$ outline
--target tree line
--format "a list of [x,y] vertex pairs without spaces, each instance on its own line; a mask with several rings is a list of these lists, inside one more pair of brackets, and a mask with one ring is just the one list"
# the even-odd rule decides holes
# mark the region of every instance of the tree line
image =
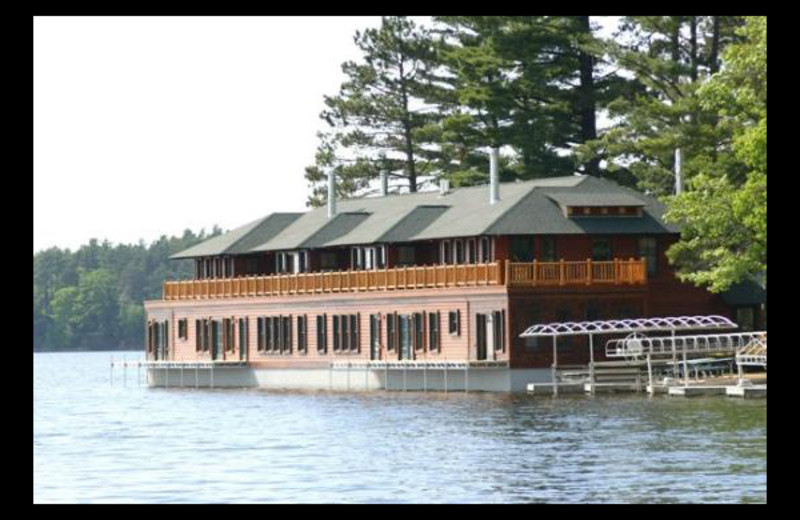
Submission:
[[[337,174],[337,196],[350,197],[372,193],[382,171],[388,173],[391,192],[415,192],[446,178],[455,187],[488,182],[490,148],[501,148],[500,179],[504,181],[580,173],[608,178],[659,197],[669,205],[668,219],[684,226],[683,240],[668,253],[682,277],[718,292],[751,275],[766,281],[766,17],[720,16],[624,16],[611,36],[602,37],[598,18],[585,16],[517,17],[446,16],[421,25],[406,17],[383,17],[380,27],[357,32],[353,39],[363,58],[341,65],[346,78],[336,95],[325,96],[322,117],[328,129],[318,134],[319,144],[313,161],[304,174],[310,186],[309,206],[325,203],[327,171]],[[675,197],[676,150],[681,150],[685,192]]]
[[168,260],[169,256],[221,233],[216,225],[210,234],[202,230],[198,235],[187,229],[181,237],[163,237],[148,245],[141,241],[136,245],[121,244],[113,246],[107,240],[100,243],[95,238],[75,251],[55,247],[35,253],[33,274],[34,286],[33,310],[34,318],[34,350],[119,349],[141,349],[144,339],[144,300],[161,299],[162,282],[167,279],[187,278],[193,276],[193,264],[185,260]]

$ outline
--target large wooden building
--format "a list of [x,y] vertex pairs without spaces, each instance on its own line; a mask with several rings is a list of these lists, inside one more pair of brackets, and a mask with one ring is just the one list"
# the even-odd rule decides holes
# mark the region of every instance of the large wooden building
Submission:
[[[720,314],[755,328],[764,320],[757,297],[727,299],[677,280],[663,253],[678,237],[678,230],[662,221],[663,206],[653,198],[595,177],[573,176],[500,184],[494,192],[486,186],[335,201],[306,213],[274,213],[172,256],[195,261],[193,280],[164,282],[162,300],[146,302],[148,359],[173,361],[168,366],[195,366],[192,383],[285,388],[434,388],[444,387],[507,391],[524,389],[525,383],[550,380],[551,346],[517,336],[533,323],[673,315]],[[588,362],[587,346],[576,338],[558,346],[559,363],[580,364]],[[150,371],[151,385],[175,376],[174,369]],[[198,371],[199,362],[212,362],[215,371]],[[595,359],[602,359],[603,345],[596,345]]]

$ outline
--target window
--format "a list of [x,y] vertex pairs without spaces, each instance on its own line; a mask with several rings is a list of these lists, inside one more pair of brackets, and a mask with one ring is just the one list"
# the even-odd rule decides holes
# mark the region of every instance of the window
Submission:
[[510,241],[510,247],[511,261],[520,262],[531,262],[533,259],[533,239],[530,237],[512,237]]
[[463,264],[465,259],[464,244],[463,240],[459,239],[453,241],[454,261],[455,264]]
[[548,262],[553,262],[557,261],[557,257],[555,239],[554,237],[543,237],[540,239],[541,249],[541,261]]
[[477,244],[475,238],[469,239],[465,241],[466,251],[466,259],[467,263],[471,264],[475,264],[477,261]]
[[415,250],[413,246],[399,246],[396,248],[397,254],[397,258],[396,265],[401,266],[414,265],[415,261]]
[[334,352],[340,351],[341,340],[340,333],[340,317],[337,315],[333,315],[333,348]]
[[303,354],[307,354],[307,316],[303,315],[297,317],[297,330],[298,352]]
[[203,337],[202,348],[203,352],[210,352],[210,346],[211,322],[207,319],[203,319]]
[[428,343],[429,352],[439,352],[440,348],[439,314],[439,311],[428,314],[428,332],[429,336]]
[[441,242],[440,257],[440,263],[444,264],[448,264],[452,263],[451,248],[451,244],[449,240],[445,240]]
[[449,335],[460,335],[460,309],[455,311],[449,311]]
[[592,261],[608,261],[612,260],[611,240],[607,238],[596,238],[592,240]]
[[195,319],[195,344],[196,352],[200,352],[202,349],[202,324],[201,320]]
[[377,246],[373,247],[351,247],[351,265],[353,269],[361,269],[372,270],[372,269],[385,267],[385,246]]
[[387,351],[394,351],[396,342],[396,314],[392,313],[387,314],[386,320],[387,336]]
[[257,352],[263,352],[265,348],[265,336],[266,338],[265,329],[265,318],[261,317],[257,317]]
[[223,319],[224,341],[224,350],[228,352],[233,352],[235,349],[235,338],[234,319]]
[[291,354],[292,350],[292,322],[290,316],[280,316],[281,332],[281,346],[280,351],[282,354],[285,353]]
[[245,354],[248,350],[248,318],[239,318],[239,345],[240,359],[245,359]]
[[179,339],[186,340],[188,336],[188,320],[184,319],[180,319],[182,320],[178,320],[178,335]]
[[413,313],[414,341],[414,346],[416,350],[422,350],[424,347],[424,319],[422,313]]
[[318,315],[316,319],[317,321],[317,353],[327,353],[327,336],[326,319],[326,315],[322,315]]
[[643,237],[639,239],[639,248],[638,255],[641,257],[646,259],[647,271],[648,276],[654,276],[657,272],[657,242],[655,238],[651,237]]
[[495,351],[505,351],[505,345],[504,341],[505,337],[504,333],[505,327],[505,311],[493,311],[493,323],[494,341]]
[[370,347],[371,359],[378,359],[377,354],[379,349],[380,341],[380,314],[370,314],[370,334],[369,343]]
[[487,263],[491,261],[494,257],[492,249],[492,243],[490,237],[481,237],[479,241],[479,257],[481,263]]
[[349,344],[351,352],[356,352],[360,351],[359,332],[360,321],[359,319],[360,315],[354,314],[349,315],[350,325],[349,332],[350,330]]

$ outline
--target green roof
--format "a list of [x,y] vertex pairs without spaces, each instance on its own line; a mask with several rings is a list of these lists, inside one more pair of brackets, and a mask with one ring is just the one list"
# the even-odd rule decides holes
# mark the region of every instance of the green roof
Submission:
[[[436,191],[341,200],[337,200],[338,214],[329,220],[326,207],[315,208],[305,213],[276,213],[209,240],[173,256],[179,258],[381,243],[387,243],[485,235],[535,234],[643,234],[676,233],[678,229],[663,222],[664,206],[653,198],[603,179],[586,176],[567,176],[500,184],[500,200],[493,205],[489,203],[489,189],[486,185],[453,189],[444,194]],[[586,206],[634,206],[642,208],[642,216],[566,217],[562,208],[567,205]]]

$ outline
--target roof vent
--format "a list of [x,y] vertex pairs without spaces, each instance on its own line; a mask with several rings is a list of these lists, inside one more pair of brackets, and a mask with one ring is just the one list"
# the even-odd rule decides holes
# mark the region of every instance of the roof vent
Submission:
[[499,149],[496,147],[492,147],[490,151],[490,204],[495,204],[500,200],[499,185],[499,174],[498,170],[499,156]]
[[336,214],[336,207],[335,184],[335,176],[333,168],[328,170],[328,218],[333,218]]

